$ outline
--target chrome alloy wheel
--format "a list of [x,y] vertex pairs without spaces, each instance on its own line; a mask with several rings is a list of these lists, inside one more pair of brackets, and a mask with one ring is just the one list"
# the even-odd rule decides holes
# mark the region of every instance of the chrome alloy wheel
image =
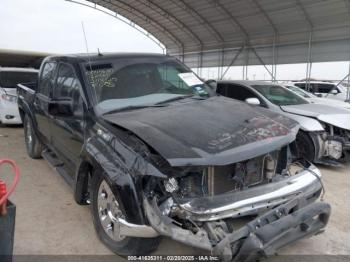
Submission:
[[27,121],[26,126],[26,135],[27,143],[30,145],[32,145],[33,139],[33,137],[31,125],[29,121]]
[[119,204],[116,199],[110,187],[104,179],[99,186],[97,204],[100,222],[105,232],[109,237],[115,241],[119,241],[123,240],[126,236],[121,236],[119,228],[120,228],[119,218],[124,218],[122,213],[119,207]]

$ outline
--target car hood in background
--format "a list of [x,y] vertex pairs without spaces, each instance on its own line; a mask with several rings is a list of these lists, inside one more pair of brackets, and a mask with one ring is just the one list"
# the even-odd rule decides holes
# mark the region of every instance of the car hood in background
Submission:
[[346,109],[339,108],[331,106],[319,104],[304,104],[300,105],[280,106],[284,112],[287,112],[293,114],[305,116],[315,118],[326,123],[336,126],[341,128],[350,130],[350,112]]
[[313,97],[308,99],[310,102],[318,104],[322,104],[330,106],[332,106],[340,108],[350,109],[350,103],[339,101],[333,99],[325,98],[315,98]]
[[264,109],[260,107],[255,108],[242,102],[223,97],[213,97],[206,100],[195,100],[191,98],[172,103],[164,107],[153,107],[103,115],[104,120],[133,132],[161,155],[173,166],[200,165],[224,165],[252,158],[275,150],[293,141],[299,128],[296,122],[279,114]]
[[17,89],[15,88],[2,88],[2,90],[6,92],[6,94],[14,96],[17,96]]

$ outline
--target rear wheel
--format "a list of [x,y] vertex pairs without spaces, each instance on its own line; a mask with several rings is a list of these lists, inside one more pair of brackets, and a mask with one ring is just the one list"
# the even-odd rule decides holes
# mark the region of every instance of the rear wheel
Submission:
[[101,175],[96,172],[94,172],[91,191],[92,195],[92,208],[91,208],[94,226],[98,236],[103,243],[113,252],[119,255],[125,256],[132,255],[144,255],[148,254],[156,249],[160,241],[160,238],[145,238],[127,237],[119,234],[119,229],[120,225],[117,218],[122,218],[127,220],[124,215],[117,200],[108,183]]
[[306,159],[311,162],[314,162],[315,158],[315,148],[313,142],[311,138],[307,133],[300,131],[297,136],[296,138],[296,142],[298,150],[299,157],[305,158]]
[[41,154],[43,150],[43,146],[42,144],[37,137],[34,131],[33,127],[32,122],[28,116],[29,115],[25,115],[23,124],[24,126],[24,133],[26,146],[27,152],[30,157],[34,159],[38,159],[41,158]]

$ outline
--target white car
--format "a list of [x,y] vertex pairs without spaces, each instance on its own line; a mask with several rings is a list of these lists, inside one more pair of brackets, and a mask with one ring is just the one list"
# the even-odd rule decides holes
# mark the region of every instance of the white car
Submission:
[[297,94],[303,97],[312,103],[318,104],[322,104],[341,108],[350,109],[350,103],[327,98],[325,97],[321,97],[315,96],[315,95],[296,86],[289,84],[287,85],[283,85],[287,88]]
[[37,81],[38,75],[38,71],[34,69],[24,68],[8,68],[0,67],[0,123],[5,124],[21,124],[22,122],[19,113],[17,102],[17,83],[24,83],[33,82]]
[[[319,95],[323,97],[342,101],[346,101],[348,99],[347,88],[341,85],[338,85],[332,82],[314,81],[310,81],[309,83],[310,87],[309,91],[315,95]],[[306,90],[306,85],[308,84],[305,81],[301,82],[293,82],[293,85],[299,87],[304,90]]]

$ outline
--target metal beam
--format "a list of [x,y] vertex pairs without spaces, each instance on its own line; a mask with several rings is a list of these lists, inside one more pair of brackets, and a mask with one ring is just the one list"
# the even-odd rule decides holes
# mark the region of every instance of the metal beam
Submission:
[[210,31],[214,36],[218,42],[223,43],[224,41],[224,39],[222,35],[214,28],[210,22],[197,11],[191,6],[183,0],[171,0],[173,3],[181,8],[186,12],[192,16],[196,19],[201,23],[205,24],[205,25]]
[[189,27],[170,13],[158,4],[154,3],[156,2],[152,0],[142,0],[138,2],[140,2],[145,5],[145,6],[150,8],[174,24],[181,30],[183,30],[198,43],[199,46],[202,47],[203,43],[199,36]]
[[224,14],[229,17],[230,20],[233,25],[237,28],[238,28],[244,38],[245,42],[249,42],[249,35],[248,33],[233,14],[227,10],[227,8],[218,0],[213,1],[215,2],[211,1],[209,2],[214,3],[215,7]]
[[313,34],[311,30],[309,35],[308,50],[307,64],[306,73],[306,90],[309,91],[310,89],[310,80],[311,76],[312,62],[312,40]]
[[[180,48],[181,52],[184,52],[184,46],[180,39],[178,39],[175,35],[170,32],[162,25],[150,17],[129,4],[119,0],[115,1],[111,1],[107,3],[114,8],[121,9],[127,13],[131,16],[136,16],[147,23],[156,27],[165,35],[169,38]],[[136,22],[132,20],[128,18],[128,19],[134,23]],[[106,8],[110,8],[106,3]]]
[[301,11],[303,15],[305,20],[308,24],[310,31],[312,31],[314,27],[314,26],[310,18],[310,17],[301,1],[302,0],[295,0],[297,5]]
[[241,53],[243,49],[243,47],[241,47],[235,55],[231,61],[229,65],[221,76],[220,79],[221,80],[222,80],[224,76],[225,76],[229,69],[234,63],[237,59]]
[[272,28],[275,36],[278,35],[278,30],[276,26],[272,20],[272,19],[269,15],[263,8],[260,3],[256,0],[251,0],[256,7],[257,7],[259,11],[264,17],[270,25]]
[[134,29],[141,33],[152,41],[156,44],[165,52],[166,47],[152,34],[149,33],[149,32],[141,30],[123,19],[119,18],[117,13],[116,12],[112,12],[115,14],[110,13],[98,8],[97,4],[94,4],[94,6],[89,5],[82,2],[78,2],[74,0],[64,0],[66,1],[75,4],[82,5],[82,6],[90,8],[103,13],[112,17],[128,25]]
[[269,70],[264,62],[261,57],[260,57],[255,49],[256,48],[251,48],[253,52],[260,62],[262,64],[266,70],[270,75],[273,81],[276,81],[276,79],[272,72]]

